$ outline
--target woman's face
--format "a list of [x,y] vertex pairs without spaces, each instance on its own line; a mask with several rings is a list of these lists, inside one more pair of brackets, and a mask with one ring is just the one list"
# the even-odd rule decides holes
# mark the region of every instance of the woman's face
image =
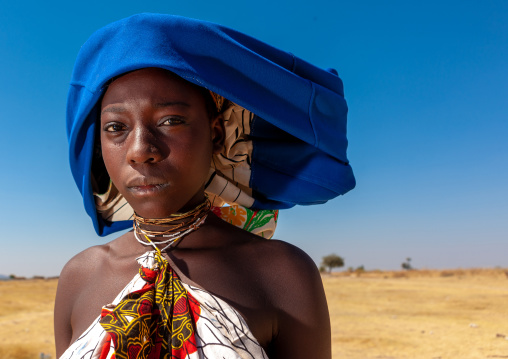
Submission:
[[110,178],[138,215],[147,218],[164,218],[174,213],[189,210],[204,200],[203,188],[209,172],[212,154],[220,150],[223,137],[223,127],[220,119],[209,119],[203,95],[198,88],[166,70],[154,68],[146,68],[129,73],[113,81],[108,88],[102,100],[100,122],[100,135],[103,159]]

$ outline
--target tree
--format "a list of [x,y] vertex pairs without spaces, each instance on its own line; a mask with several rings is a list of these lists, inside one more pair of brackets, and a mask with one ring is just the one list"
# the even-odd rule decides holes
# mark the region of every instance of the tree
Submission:
[[406,262],[403,262],[401,265],[402,268],[406,270],[413,270],[413,268],[411,264],[411,258],[407,257],[409,258],[406,258]]
[[331,254],[324,257],[323,256],[322,262],[322,266],[327,267],[330,273],[332,269],[336,267],[343,267],[344,265],[344,259],[341,257],[335,254]]

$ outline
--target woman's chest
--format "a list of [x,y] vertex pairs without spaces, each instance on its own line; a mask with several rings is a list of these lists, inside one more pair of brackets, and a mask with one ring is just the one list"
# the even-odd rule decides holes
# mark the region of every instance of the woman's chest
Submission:
[[198,256],[178,257],[174,256],[166,257],[183,282],[195,286],[204,290],[228,304],[243,318],[256,339],[265,349],[270,343],[274,335],[273,331],[276,321],[276,313],[270,299],[270,290],[266,288],[266,284],[258,271],[251,267],[247,261],[233,256],[225,256],[218,253],[204,257]]
[[[241,268],[234,270],[220,261],[203,261],[198,265],[192,261],[179,261],[179,267],[171,261],[169,270],[174,270],[181,282],[205,291],[218,301],[222,301],[231,306],[234,312],[244,319],[251,333],[265,349],[272,340],[275,315],[267,299],[265,291],[259,284],[259,280],[255,278]],[[104,266],[91,275],[89,280],[85,283],[74,304],[71,321],[73,330],[73,341],[79,337],[99,315],[103,306],[113,302],[130,284],[134,277],[138,277],[139,265],[133,259],[134,264],[126,263],[117,263],[113,266]]]
[[76,296],[72,308],[71,316],[72,336],[72,342],[80,336],[100,314],[103,306],[112,303],[139,271],[139,266],[131,261],[117,261],[114,266],[109,263],[104,263],[100,266],[96,268],[90,268],[90,271],[81,285],[79,292]]

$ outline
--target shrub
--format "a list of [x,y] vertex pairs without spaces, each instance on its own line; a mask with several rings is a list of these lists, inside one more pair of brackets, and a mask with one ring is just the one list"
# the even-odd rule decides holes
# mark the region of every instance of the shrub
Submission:
[[335,254],[331,254],[322,258],[322,267],[328,268],[328,270],[330,273],[332,269],[338,267],[343,267],[344,265],[344,259],[341,257]]

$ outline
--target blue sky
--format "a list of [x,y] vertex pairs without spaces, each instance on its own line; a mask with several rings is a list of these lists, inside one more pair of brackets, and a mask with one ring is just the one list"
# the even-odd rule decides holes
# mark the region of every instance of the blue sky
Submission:
[[220,23],[258,38],[319,66],[336,68],[344,82],[349,109],[348,135],[350,142],[348,154],[357,178],[357,189],[322,206],[296,208],[281,212],[276,237],[300,246],[317,262],[325,255],[333,252],[345,257],[346,267],[363,265],[368,269],[398,269],[407,256],[417,268],[487,267],[508,266],[508,69],[508,2],[438,1],[265,1],[248,2],[236,1],[92,1],[84,2],[54,1],[3,2],[0,6],[0,153],[4,156],[0,179],[0,214],[4,228],[1,238],[0,274],[35,275],[57,275],[66,261],[80,250],[107,240],[96,236],[71,176],[68,164],[64,121],[66,94],[74,60],[80,47],[95,30],[113,21],[140,12],[171,13]]

